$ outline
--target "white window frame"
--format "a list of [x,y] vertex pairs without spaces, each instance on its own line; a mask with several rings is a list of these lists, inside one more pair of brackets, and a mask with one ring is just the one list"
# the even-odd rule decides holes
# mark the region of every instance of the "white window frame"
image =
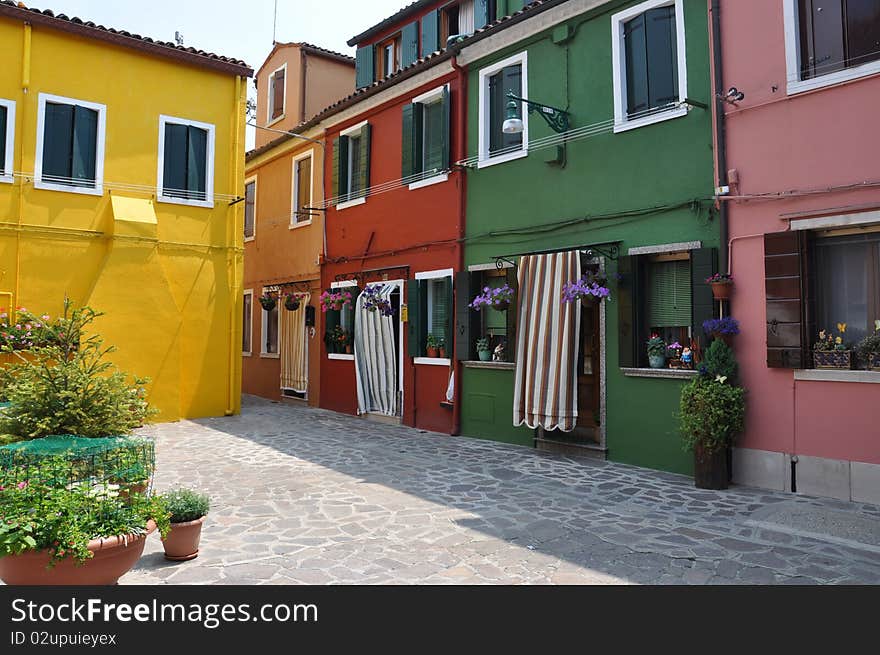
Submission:
[[242,350],[242,356],[250,357],[253,353],[253,322],[254,300],[254,296],[253,289],[245,289],[243,292],[243,296],[250,296],[251,300],[251,315],[249,323],[247,327],[250,333],[249,342],[250,350],[246,351]]
[[[411,104],[420,104],[424,106],[437,103],[442,102],[444,90],[448,89],[449,85],[445,84],[413,98]],[[430,177],[419,180],[408,185],[408,190],[414,190],[428,186],[444,182],[448,180],[448,173],[441,172]],[[420,137],[422,140],[422,149],[424,153],[424,126]],[[424,169],[424,162],[422,162],[422,169]]]
[[[454,270],[451,268],[416,273],[415,278],[417,281],[424,280],[432,280],[445,278],[449,278],[449,284],[452,285],[454,278]],[[451,358],[439,358],[421,357],[413,357],[414,364],[421,365],[428,365],[447,366],[451,365]],[[431,323],[431,315],[432,307],[431,298],[433,293],[431,285],[427,285],[428,292],[426,322],[426,334]],[[454,307],[449,307],[450,320],[454,320]],[[447,353],[451,351],[452,344],[446,344]]]
[[257,176],[255,175],[245,179],[245,213],[246,211],[246,188],[250,183],[254,183],[254,214],[253,235],[249,237],[245,235],[244,238],[244,242],[251,242],[255,240],[257,228],[257,203],[258,181]]
[[3,161],[5,174],[0,175],[0,183],[13,183],[14,179],[14,148],[15,126],[15,115],[16,105],[15,101],[6,99],[0,98],[0,107],[4,107],[7,111],[6,144],[5,152],[0,153],[4,158]]
[[[65,97],[48,94],[40,92],[38,99],[37,131],[35,161],[34,188],[40,189],[99,196],[103,196],[103,183],[106,131],[106,105]],[[79,106],[98,112],[96,147],[95,187],[86,187],[64,185],[43,181],[43,160],[46,102]]]
[[[688,112],[688,107],[682,104],[687,97],[687,80],[686,41],[683,0],[648,0],[611,16],[614,111],[614,132],[618,133],[685,116]],[[624,23],[651,9],[675,5],[676,43],[678,70],[678,88],[679,104],[669,109],[636,119],[628,119],[626,108],[626,75],[625,50],[622,46],[624,30]]]
[[314,149],[310,149],[292,157],[291,188],[291,209],[289,229],[296,229],[312,224],[312,219],[311,214],[307,220],[296,222],[296,212],[298,211],[299,181],[299,177],[297,173],[297,167],[300,162],[306,159],[311,159],[311,174],[309,200],[308,206],[313,207],[314,203],[315,177],[315,164]]
[[842,83],[878,73],[880,73],[880,59],[862,65],[825,74],[806,80],[801,80],[801,58],[799,38],[799,18],[797,0],[783,0],[784,27],[787,83],[787,95],[793,95]]
[[490,157],[489,152],[490,143],[489,78],[504,68],[517,64],[521,64],[521,97],[528,98],[528,54],[526,50],[498,62],[479,71],[479,112],[478,135],[478,169],[528,156],[529,142],[529,114],[527,110],[520,111],[523,124],[522,141],[522,146],[520,150]]
[[[275,359],[280,358],[281,315],[280,299],[276,305],[277,313],[277,338],[276,347],[279,352],[271,353],[266,351],[266,338],[267,333],[269,312],[261,306],[261,311],[260,358]],[[268,288],[263,288],[262,293],[266,292]],[[253,344],[250,346],[253,348]]]
[[[159,115],[159,124],[157,183],[157,198],[158,202],[199,207],[214,208],[215,136],[215,125],[166,115]],[[191,126],[207,131],[205,201],[172,197],[163,195],[164,181],[164,162],[165,128],[167,124],[173,124]]]
[[[369,120],[364,120],[340,132],[340,137],[350,137],[356,134],[362,134],[364,126],[369,124]],[[337,211],[360,205],[365,203],[367,196],[365,196],[339,203],[335,206]],[[347,169],[347,173],[351,178],[351,148],[347,148],[349,159]],[[347,196],[350,192],[350,185],[348,180],[346,180],[346,190],[345,194],[339,194]]]
[[[336,281],[331,283],[331,289],[337,289],[348,288],[357,286],[357,280],[350,280]],[[354,360],[354,354],[342,353],[327,353],[328,359],[335,360]],[[352,312],[355,309],[353,305]]]
[[[287,62],[276,69],[269,75],[267,87],[267,105],[266,127],[270,126],[283,120],[286,116],[288,79],[287,74]],[[283,70],[284,72],[284,78],[283,103],[282,112],[278,117],[273,119],[272,116],[274,109],[273,103],[274,99],[273,87],[274,87],[273,81],[276,73]]]

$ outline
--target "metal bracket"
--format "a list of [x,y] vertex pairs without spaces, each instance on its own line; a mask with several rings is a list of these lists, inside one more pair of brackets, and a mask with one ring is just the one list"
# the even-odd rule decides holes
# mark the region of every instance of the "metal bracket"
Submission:
[[595,252],[612,261],[616,261],[619,256],[619,246],[616,244],[608,244],[606,247],[605,245],[599,246],[591,246],[584,249],[584,251],[588,257],[593,257]]
[[508,264],[515,269],[519,268],[517,262],[511,260],[505,257],[501,256],[497,256],[493,258],[495,261],[495,265],[498,270],[502,270],[506,268],[504,264]]
[[568,131],[570,124],[570,115],[567,111],[541,103],[531,101],[525,98],[514,95],[512,92],[508,92],[507,97],[510,100],[522,102],[526,105],[529,113],[538,113],[553,130],[558,133],[562,133]]

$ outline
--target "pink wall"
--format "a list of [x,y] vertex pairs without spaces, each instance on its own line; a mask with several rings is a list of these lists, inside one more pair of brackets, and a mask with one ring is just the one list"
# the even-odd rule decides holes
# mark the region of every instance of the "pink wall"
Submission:
[[[736,169],[740,184],[731,187],[731,196],[822,188],[880,180],[880,131],[876,127],[880,87],[880,74],[788,97],[782,0],[721,0],[724,89],[735,86],[746,95],[737,108],[726,104],[728,169]],[[789,229],[783,215],[801,211],[830,215],[880,209],[880,188],[815,194],[780,200],[728,201],[732,250],[731,267],[736,283],[731,312],[740,320],[742,332],[735,343],[749,400],[747,431],[739,445],[743,447],[828,458],[880,463],[880,429],[876,420],[880,385],[866,383],[795,381],[792,370],[766,368],[766,322],[762,233]]]

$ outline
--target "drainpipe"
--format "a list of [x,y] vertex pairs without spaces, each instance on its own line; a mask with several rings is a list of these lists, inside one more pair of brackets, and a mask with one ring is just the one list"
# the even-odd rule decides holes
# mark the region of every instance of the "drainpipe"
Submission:
[[[465,158],[467,145],[466,137],[467,117],[467,81],[465,69],[457,63],[457,56],[452,56],[451,63],[458,76],[459,90],[457,94],[456,113],[457,118],[456,133],[455,161],[459,161]],[[453,424],[452,435],[456,436],[461,434],[462,372],[463,368],[453,345],[454,396],[453,401]],[[460,197],[460,205],[457,220],[459,271],[465,271],[464,245],[462,240],[465,235],[466,189],[466,170],[459,169]]]
[[[25,113],[27,104],[24,100],[29,91],[30,84],[31,64],[32,28],[30,23],[25,22],[23,28],[22,65],[21,80],[23,100],[17,108],[16,118],[23,127],[25,124]],[[14,296],[9,308],[10,316],[14,315],[14,308],[21,305],[20,298],[21,242],[23,215],[23,200],[25,179],[19,176],[18,189],[18,209],[16,239],[16,256],[14,290]],[[19,149],[18,171],[24,172],[24,144],[22,139],[17,139],[17,145]]]
[[306,81],[308,64],[306,52],[300,47],[301,68],[300,71],[301,82],[300,89],[300,115],[299,124],[305,122],[307,82]]
[[[713,105],[715,121],[715,148],[718,186],[727,186],[728,182],[726,156],[725,116],[723,107],[717,100],[717,94],[721,94],[723,87],[723,79],[720,12],[720,0],[711,0],[711,23],[713,66]],[[729,272],[730,264],[727,249],[723,246],[728,243],[728,203],[721,201],[719,209],[719,220],[720,242],[722,246],[719,250],[720,259],[719,264],[720,270]]]
[[[235,414],[235,406],[236,356],[241,357],[237,347],[236,332],[237,310],[241,294],[237,279],[238,270],[237,263],[238,254],[235,248],[238,238],[243,232],[239,230],[238,214],[243,210],[238,202],[232,209],[235,220],[227,220],[227,236],[226,240],[228,265],[231,276],[229,322],[229,354],[226,417]],[[234,132],[230,159],[232,188],[236,190],[241,188],[240,169],[243,164],[239,156],[241,140],[241,124],[244,113],[244,99],[245,85],[241,76],[236,76],[234,89],[235,93],[234,109],[235,113]]]

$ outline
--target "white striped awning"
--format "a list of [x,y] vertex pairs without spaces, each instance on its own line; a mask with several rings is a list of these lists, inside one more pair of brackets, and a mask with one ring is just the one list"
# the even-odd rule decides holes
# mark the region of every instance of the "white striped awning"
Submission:
[[513,418],[514,426],[525,425],[533,429],[540,426],[547,430],[573,431],[578,415],[576,362],[578,355],[580,324],[580,304],[562,302],[562,289],[565,284],[579,279],[581,275],[580,254],[577,250],[558,253],[522,256],[519,263],[518,326]]

